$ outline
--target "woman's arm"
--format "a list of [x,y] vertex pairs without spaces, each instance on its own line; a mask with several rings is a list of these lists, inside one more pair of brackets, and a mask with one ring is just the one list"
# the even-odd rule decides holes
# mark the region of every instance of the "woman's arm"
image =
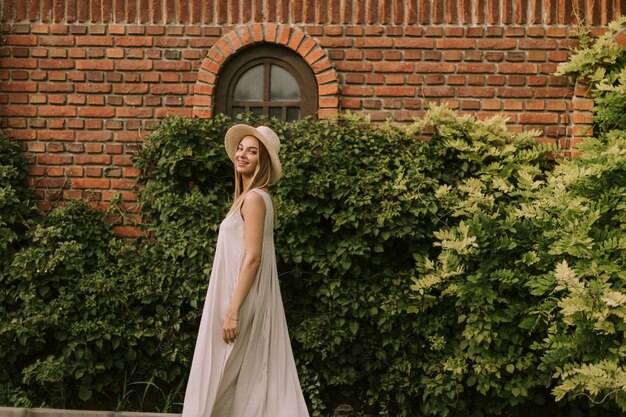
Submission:
[[256,192],[249,192],[245,197],[241,209],[241,214],[244,220],[245,256],[239,274],[237,285],[232,297],[223,328],[223,338],[226,343],[234,342],[238,334],[239,311],[249,292],[253,284],[261,262],[263,238],[265,216],[266,210],[265,203],[262,197]]

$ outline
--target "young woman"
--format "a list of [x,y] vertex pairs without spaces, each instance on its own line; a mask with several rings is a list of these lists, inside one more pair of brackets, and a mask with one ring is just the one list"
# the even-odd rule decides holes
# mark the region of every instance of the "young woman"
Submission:
[[282,172],[278,152],[281,144],[275,132],[266,126],[253,127],[239,124],[229,129],[225,137],[226,152],[235,165],[235,198],[232,207],[220,226],[215,256],[183,407],[183,417],[309,417],[299,382],[289,338],[279,286],[273,238],[274,215],[272,202],[267,186],[281,177]]

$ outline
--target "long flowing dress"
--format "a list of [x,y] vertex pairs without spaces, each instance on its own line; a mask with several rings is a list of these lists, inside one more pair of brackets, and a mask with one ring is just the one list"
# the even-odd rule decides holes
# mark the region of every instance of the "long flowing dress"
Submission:
[[264,190],[254,189],[264,200],[266,207],[264,226],[261,263],[252,287],[240,309],[239,334],[235,342],[227,345],[222,338],[223,324],[232,295],[236,287],[240,268],[245,255],[244,234],[244,224],[239,207],[228,215],[220,225],[215,256],[183,406],[182,417],[309,417],[299,381],[289,338],[278,278],[273,237],[274,213],[270,196]]

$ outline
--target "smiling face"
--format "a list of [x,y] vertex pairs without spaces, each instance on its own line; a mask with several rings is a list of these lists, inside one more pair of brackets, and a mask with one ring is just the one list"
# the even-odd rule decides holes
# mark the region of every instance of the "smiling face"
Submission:
[[236,172],[242,175],[242,176],[251,178],[254,174],[259,161],[259,140],[252,136],[246,136],[240,141],[235,154],[235,166]]

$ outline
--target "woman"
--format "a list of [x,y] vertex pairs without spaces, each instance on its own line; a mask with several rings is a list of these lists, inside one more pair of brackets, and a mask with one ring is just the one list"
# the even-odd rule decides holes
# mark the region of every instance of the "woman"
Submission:
[[278,155],[280,141],[275,132],[264,126],[256,128],[239,124],[229,129],[225,137],[225,149],[235,168],[235,201],[220,227],[215,257],[184,402],[183,417],[309,417],[299,382],[288,334],[278,280],[273,238],[274,212],[267,186],[282,177],[281,165]]

